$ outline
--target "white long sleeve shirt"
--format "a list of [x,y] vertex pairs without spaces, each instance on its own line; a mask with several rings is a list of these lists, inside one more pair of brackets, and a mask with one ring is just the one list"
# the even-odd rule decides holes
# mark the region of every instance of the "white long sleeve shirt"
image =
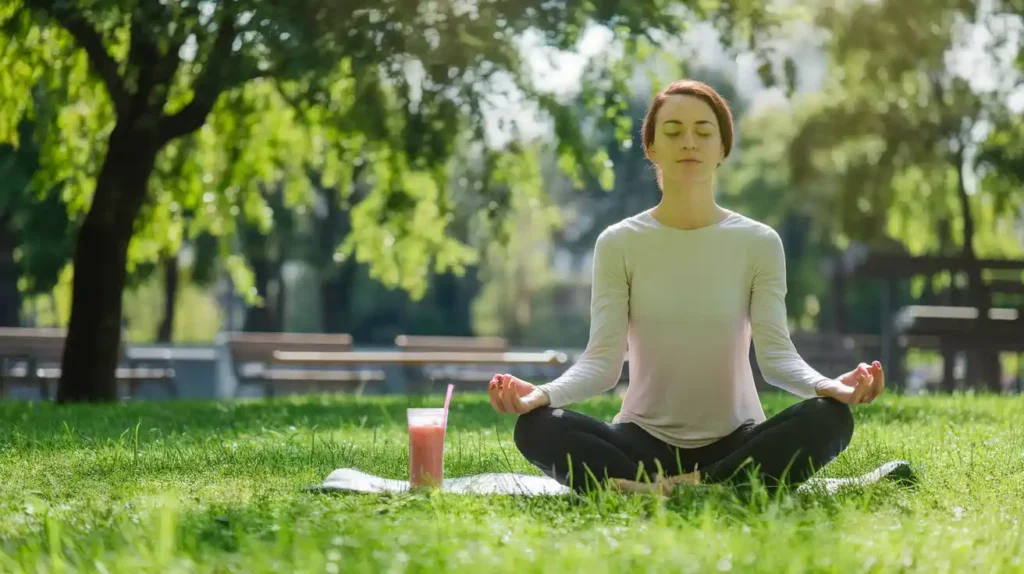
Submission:
[[803,398],[816,397],[816,383],[828,379],[802,361],[790,339],[785,305],[786,281],[785,259],[781,239],[771,227],[734,212],[721,222],[698,229],[686,230],[665,226],[646,211],[607,227],[595,244],[589,341],[580,359],[554,381],[541,386],[555,408],[575,403],[609,390],[617,384],[627,352],[629,359],[629,384],[615,422],[633,422],[661,440],[683,448],[695,448],[717,441],[748,421],[763,422],[765,418],[755,386],[749,358],[751,339],[762,374],[767,382]]

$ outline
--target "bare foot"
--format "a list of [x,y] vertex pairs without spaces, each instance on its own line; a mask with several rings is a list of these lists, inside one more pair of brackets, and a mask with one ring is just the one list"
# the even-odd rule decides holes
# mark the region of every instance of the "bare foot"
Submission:
[[666,477],[658,475],[657,480],[650,482],[642,482],[616,478],[611,481],[614,487],[623,492],[644,493],[658,493],[667,496],[673,491],[675,487],[681,484],[695,485],[700,484],[700,470],[694,472]]

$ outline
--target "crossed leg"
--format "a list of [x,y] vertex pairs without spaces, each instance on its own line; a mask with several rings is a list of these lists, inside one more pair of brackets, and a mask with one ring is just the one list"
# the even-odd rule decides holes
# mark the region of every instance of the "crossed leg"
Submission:
[[515,444],[525,458],[549,476],[581,493],[614,479],[630,481],[652,481],[670,476],[682,477],[684,482],[692,481],[689,474],[698,469],[700,483],[719,483],[745,481],[754,473],[767,488],[775,488],[785,483],[794,486],[808,479],[819,469],[839,455],[849,445],[853,432],[853,416],[848,406],[829,398],[814,398],[797,403],[761,424],[742,426],[731,434],[710,445],[694,449],[678,448],[660,441],[633,423],[608,423],[577,412],[562,409],[540,408],[517,419],[514,436]]

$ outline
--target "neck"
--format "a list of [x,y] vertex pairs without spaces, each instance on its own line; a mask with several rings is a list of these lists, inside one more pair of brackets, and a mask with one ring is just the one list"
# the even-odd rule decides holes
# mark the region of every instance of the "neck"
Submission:
[[712,181],[687,184],[665,181],[663,185],[662,199],[653,210],[653,215],[660,221],[667,225],[686,229],[700,228],[716,223],[724,218],[728,212],[717,205],[714,196]]

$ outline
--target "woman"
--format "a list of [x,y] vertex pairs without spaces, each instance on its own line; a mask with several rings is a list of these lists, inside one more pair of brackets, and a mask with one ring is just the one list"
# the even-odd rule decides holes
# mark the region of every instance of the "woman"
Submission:
[[[853,420],[849,405],[872,402],[884,389],[883,367],[876,361],[831,380],[803,362],[790,341],[785,304],[786,280],[783,246],[777,233],[770,227],[716,205],[714,190],[716,171],[733,148],[733,122],[727,102],[714,90],[702,82],[681,79],[655,96],[642,126],[643,150],[656,169],[662,196],[658,206],[611,225],[600,234],[595,245],[589,341],[581,358],[556,380],[539,387],[508,374],[495,375],[490,384],[490,400],[497,412],[518,414],[513,440],[525,458],[548,475],[580,492],[599,484],[632,491],[658,489],[666,493],[679,483],[722,483],[756,475],[768,488],[801,483],[843,451],[852,439]],[[628,347],[630,382],[618,414],[611,424],[562,408],[614,388]],[[748,354],[752,339],[761,373],[769,383],[805,399],[767,421],[756,392]]]

